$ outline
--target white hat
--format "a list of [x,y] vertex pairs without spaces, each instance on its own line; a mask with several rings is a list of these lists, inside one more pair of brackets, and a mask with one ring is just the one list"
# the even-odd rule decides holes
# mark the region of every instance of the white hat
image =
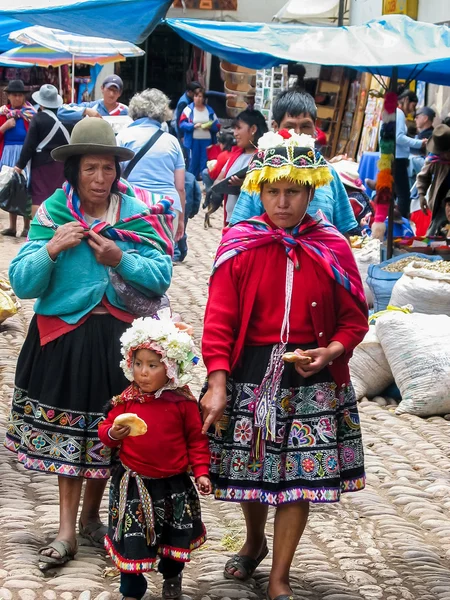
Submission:
[[32,94],[32,98],[36,103],[45,108],[51,108],[55,109],[60,107],[63,103],[62,97],[58,94],[58,90],[55,86],[48,84],[43,84],[40,89]]
[[341,181],[345,186],[360,190],[361,191],[365,191],[365,187],[362,181],[358,172],[358,163],[348,160],[342,160],[332,164],[332,166],[336,171]]

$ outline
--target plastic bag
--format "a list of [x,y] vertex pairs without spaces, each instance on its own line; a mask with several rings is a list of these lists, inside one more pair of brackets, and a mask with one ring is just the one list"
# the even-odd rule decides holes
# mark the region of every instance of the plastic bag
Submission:
[[160,310],[164,308],[170,308],[170,302],[167,295],[150,297],[146,296],[131,285],[125,282],[119,274],[111,269],[109,273],[110,280],[117,295],[122,303],[131,314],[137,317],[149,317],[153,316]]
[[0,177],[0,189],[1,189],[7,184],[8,184],[12,177],[15,171],[14,167],[10,167],[6,165],[1,166]]
[[0,191],[0,208],[7,212],[29,218],[31,217],[31,198],[28,193],[27,182],[25,176],[16,172],[14,172],[10,180]]
[[0,278],[0,323],[4,322],[8,318],[15,315],[20,307],[20,304],[15,295],[8,281]]

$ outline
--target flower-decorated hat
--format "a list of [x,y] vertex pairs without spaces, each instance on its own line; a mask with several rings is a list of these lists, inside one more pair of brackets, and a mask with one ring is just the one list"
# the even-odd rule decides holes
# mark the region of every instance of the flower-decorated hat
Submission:
[[164,389],[176,389],[185,386],[191,379],[191,370],[198,361],[194,344],[191,336],[192,328],[183,323],[175,323],[170,316],[170,309],[162,309],[155,317],[141,318],[136,319],[131,326],[121,337],[123,359],[120,365],[128,380],[133,381],[133,364],[135,352],[140,349],[147,349],[152,350],[161,356],[161,361],[165,366],[169,381],[166,386],[157,392],[156,396],[160,395]]
[[297,134],[292,130],[283,129],[278,132],[268,132],[259,139],[258,150],[251,160],[242,189],[249,192],[260,192],[261,183],[272,183],[282,179],[286,179],[300,185],[310,185],[316,187],[327,185],[333,178],[324,158],[314,147],[315,141],[313,137],[305,134]]

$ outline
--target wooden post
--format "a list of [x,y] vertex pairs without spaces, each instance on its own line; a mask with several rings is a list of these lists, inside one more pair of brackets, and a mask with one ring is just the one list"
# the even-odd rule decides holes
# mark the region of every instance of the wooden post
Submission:
[[[387,259],[392,258],[393,252],[393,237],[394,215],[395,191],[395,183],[393,190],[389,206],[388,216],[387,239]],[[398,67],[393,67],[390,81],[389,90],[396,93],[398,84]],[[394,121],[395,126],[394,129],[394,152],[393,150],[394,157],[392,173],[395,176],[395,164],[396,142],[396,118]]]
[[339,0],[339,4],[338,21],[338,25],[339,27],[343,26],[344,22],[344,18],[345,6],[346,0]]

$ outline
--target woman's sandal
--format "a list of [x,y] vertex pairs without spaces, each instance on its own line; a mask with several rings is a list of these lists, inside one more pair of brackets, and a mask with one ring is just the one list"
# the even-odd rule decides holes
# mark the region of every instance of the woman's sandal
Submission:
[[294,596],[292,595],[283,594],[279,595],[272,599],[269,595],[268,590],[266,592],[266,600],[294,600]]
[[92,546],[99,548],[104,548],[104,538],[107,533],[108,529],[102,522],[98,521],[88,523],[86,526],[83,526],[80,518],[79,523],[79,535],[83,538],[89,541]]
[[2,231],[1,230],[1,235],[11,237],[16,237],[16,230],[14,230],[11,228],[7,228]]
[[182,573],[176,576],[176,577],[165,579],[163,583],[162,596],[163,600],[178,600],[182,595]]
[[[258,557],[254,559],[248,556],[235,554],[226,564],[224,570],[224,577],[227,579],[235,579],[241,581],[245,581],[252,577],[252,576],[259,565],[269,553],[268,547],[266,541],[263,549]],[[244,576],[238,577],[233,573],[228,572],[233,568]]]
[[[39,549],[39,568],[43,571],[53,567],[62,565],[71,560],[73,560],[77,552],[78,548],[77,544],[73,548],[69,542],[63,540],[61,541],[54,541]],[[52,550],[56,552],[60,555],[59,557],[49,556],[41,553],[46,550]]]

